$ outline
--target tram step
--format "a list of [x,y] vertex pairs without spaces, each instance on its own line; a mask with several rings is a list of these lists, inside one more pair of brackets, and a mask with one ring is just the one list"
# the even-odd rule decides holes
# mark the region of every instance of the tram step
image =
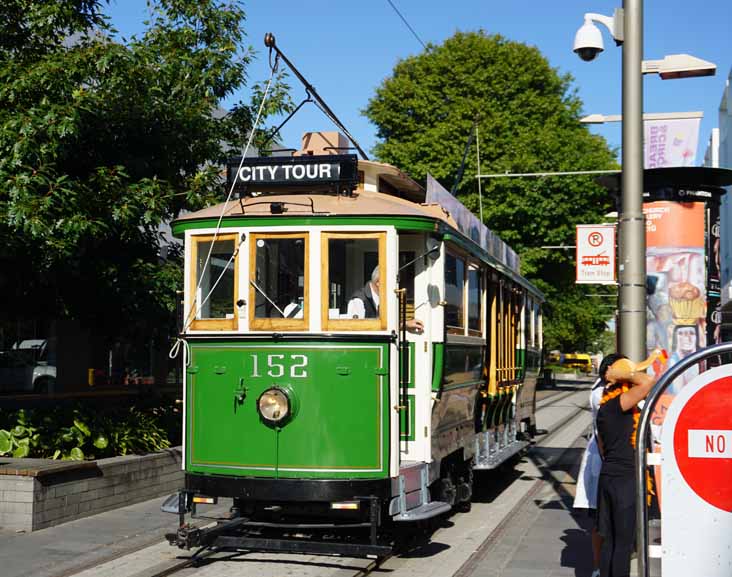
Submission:
[[400,465],[400,476],[403,478],[404,490],[407,493],[420,489],[422,477],[423,469],[426,469],[427,464],[423,462],[413,461],[403,461]]
[[474,470],[489,470],[494,469],[529,445],[528,441],[518,441],[518,440],[487,456],[476,457],[473,467]]
[[450,504],[438,501],[432,501],[417,507],[409,510],[393,517],[394,521],[403,522],[411,522],[425,520],[447,512],[451,510]]

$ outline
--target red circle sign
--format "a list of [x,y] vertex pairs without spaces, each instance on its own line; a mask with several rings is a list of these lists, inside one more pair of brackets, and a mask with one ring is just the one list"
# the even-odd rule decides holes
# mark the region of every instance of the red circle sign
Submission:
[[674,453],[680,472],[690,488],[701,498],[712,506],[732,513],[732,377],[723,377],[704,386],[689,399],[681,410],[674,431]]
[[596,247],[600,246],[603,242],[604,239],[602,234],[596,231],[592,231],[588,236],[588,241],[591,246]]

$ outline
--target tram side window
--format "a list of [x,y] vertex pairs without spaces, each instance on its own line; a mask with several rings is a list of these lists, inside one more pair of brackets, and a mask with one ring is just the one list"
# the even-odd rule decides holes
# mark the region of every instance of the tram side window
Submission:
[[445,312],[445,324],[448,328],[448,332],[455,334],[463,334],[464,328],[464,316],[465,262],[460,258],[447,252],[445,264],[445,296],[446,304],[444,308]]
[[256,330],[304,328],[307,317],[307,283],[306,274],[307,236],[300,234],[253,234],[251,242],[252,255],[250,261],[252,268],[249,279],[250,309],[250,328]]
[[194,292],[193,304],[196,315],[190,324],[192,329],[232,329],[236,327],[235,308],[237,276],[236,272],[237,262],[235,257],[236,245],[236,236],[227,235],[214,239],[214,236],[192,237],[193,278],[191,279]]
[[481,271],[471,266],[468,271],[468,334],[480,336],[481,332],[481,302],[482,292]]
[[323,285],[324,295],[323,325],[326,330],[337,328],[348,330],[376,330],[385,328],[385,303],[386,293],[382,278],[385,272],[385,235],[381,233],[348,234],[334,233],[324,233],[323,238],[324,258],[327,254],[327,265],[326,278]]
[[527,296],[525,302],[524,308],[525,312],[525,321],[526,347],[534,348],[536,344],[535,341],[535,323],[533,299]]

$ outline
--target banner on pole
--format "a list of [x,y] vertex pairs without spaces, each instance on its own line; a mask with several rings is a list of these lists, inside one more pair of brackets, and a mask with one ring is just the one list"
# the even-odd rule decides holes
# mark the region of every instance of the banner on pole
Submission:
[[577,225],[576,230],[576,284],[612,284],[616,283],[615,248],[615,225]]
[[701,118],[678,118],[674,119],[654,120],[644,120],[644,168],[658,168],[678,166],[694,166],[699,136]]

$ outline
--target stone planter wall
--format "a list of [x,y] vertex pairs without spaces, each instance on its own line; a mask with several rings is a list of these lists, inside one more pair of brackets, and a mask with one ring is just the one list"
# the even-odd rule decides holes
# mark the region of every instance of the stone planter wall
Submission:
[[39,459],[0,459],[0,527],[7,530],[34,531],[76,519],[173,493],[183,486],[183,472],[181,468],[181,453],[179,447],[160,452],[141,456],[132,455],[85,462],[63,462]]

